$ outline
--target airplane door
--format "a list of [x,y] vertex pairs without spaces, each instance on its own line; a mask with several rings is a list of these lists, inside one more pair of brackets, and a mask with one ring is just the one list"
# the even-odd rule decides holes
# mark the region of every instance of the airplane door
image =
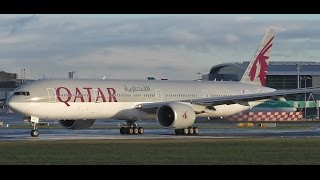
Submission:
[[54,88],[47,88],[48,95],[49,99],[49,102],[54,103],[56,102],[56,96]]
[[204,98],[209,98],[209,95],[208,90],[203,90],[203,94]]
[[162,101],[162,98],[160,89],[155,89],[156,97],[156,101]]

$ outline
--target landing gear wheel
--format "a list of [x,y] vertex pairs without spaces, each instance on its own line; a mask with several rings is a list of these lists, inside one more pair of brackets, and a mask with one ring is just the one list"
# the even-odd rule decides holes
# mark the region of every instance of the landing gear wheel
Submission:
[[122,135],[127,133],[127,131],[125,127],[121,127],[120,130],[120,134],[122,134]]
[[189,134],[189,135],[193,135],[194,131],[195,130],[191,127],[188,128]]
[[134,127],[133,130],[134,135],[135,134],[139,134],[139,131],[137,127]]
[[139,127],[138,130],[139,134],[144,134],[144,129],[141,127]]
[[183,134],[186,135],[190,134],[189,133],[189,129],[188,128],[184,128],[183,130]]
[[31,130],[30,134],[31,134],[32,137],[38,137],[39,135],[39,131],[37,130]]
[[129,127],[131,128],[127,128],[127,134],[129,134],[129,135],[133,134],[134,130],[133,132],[133,128]]
[[198,127],[194,127],[193,129],[194,133],[193,131],[194,135],[198,135],[199,133],[199,128]]

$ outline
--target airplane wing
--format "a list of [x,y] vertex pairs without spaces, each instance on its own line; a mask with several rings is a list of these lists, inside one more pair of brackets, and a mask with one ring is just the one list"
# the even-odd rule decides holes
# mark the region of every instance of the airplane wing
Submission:
[[159,106],[170,103],[171,102],[182,102],[206,106],[213,106],[227,104],[227,105],[234,104],[248,104],[249,101],[253,101],[267,99],[277,98],[284,97],[287,95],[296,95],[308,93],[320,92],[320,87],[315,87],[313,88],[294,89],[292,90],[277,90],[273,92],[262,93],[248,94],[239,95],[231,96],[218,97],[208,98],[192,99],[188,100],[172,101],[159,102],[151,103],[145,103],[137,105],[136,108],[141,109],[146,112],[150,113],[154,113]]
[[305,88],[303,89],[283,90],[277,90],[273,92],[262,93],[248,94],[232,96],[221,97],[211,98],[205,98],[192,100],[193,105],[194,104],[205,105],[213,105],[232,104],[236,104],[240,102],[245,102],[259,100],[276,98],[275,99],[282,97],[284,97],[287,95],[296,95],[308,93],[320,92],[320,88]]

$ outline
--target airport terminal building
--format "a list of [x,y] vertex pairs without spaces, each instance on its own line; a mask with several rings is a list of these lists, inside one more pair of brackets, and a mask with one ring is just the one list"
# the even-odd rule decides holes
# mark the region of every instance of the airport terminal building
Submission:
[[[0,99],[7,99],[10,95],[11,92],[17,87],[16,84],[17,74],[13,73],[9,73],[4,71],[0,71]],[[0,106],[2,106],[4,105],[4,101],[0,101]]]
[[17,79],[18,75],[17,73],[13,73],[2,71],[0,71],[0,108],[4,106],[5,106],[5,101],[11,94],[16,88],[27,82],[33,81],[34,80],[24,79]]
[[[296,62],[284,61],[282,62],[270,62],[266,82],[266,86],[279,90],[288,89],[292,89],[310,87],[320,87],[320,62]],[[215,81],[239,81],[250,62],[245,62],[238,63],[226,63],[213,66],[210,70],[209,73],[202,76],[202,80]],[[314,95],[314,98],[320,100],[320,95]],[[295,100],[299,97],[292,97],[288,99]],[[304,100],[302,96],[299,100]]]

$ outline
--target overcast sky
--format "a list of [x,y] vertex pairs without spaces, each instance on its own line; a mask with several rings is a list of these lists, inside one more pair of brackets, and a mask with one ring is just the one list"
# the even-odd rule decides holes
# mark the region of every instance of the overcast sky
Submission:
[[138,15],[115,15],[111,14],[103,15],[7,15],[1,14],[0,19],[0,70],[20,74],[21,69],[26,69],[26,77],[30,79],[53,78],[67,78],[67,72],[76,71],[75,77],[92,79],[105,77],[109,79],[145,79],[149,76],[174,80],[192,80],[198,78],[197,72],[208,73],[211,67],[220,63],[249,61],[257,47],[268,27],[274,28],[276,32],[275,43],[272,50],[270,61],[320,61],[320,15],[255,15],[251,14],[231,15],[148,15],[144,14]]

